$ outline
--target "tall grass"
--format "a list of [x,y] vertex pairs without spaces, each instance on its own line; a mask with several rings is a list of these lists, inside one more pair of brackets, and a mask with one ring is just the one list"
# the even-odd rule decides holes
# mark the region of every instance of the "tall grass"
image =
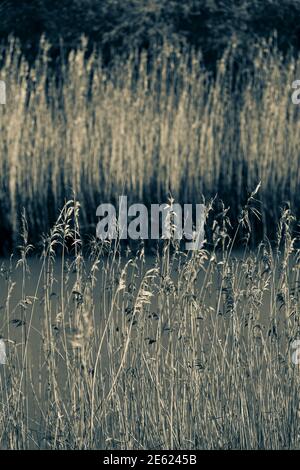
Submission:
[[[176,240],[164,240],[149,265],[142,244],[137,253],[121,254],[118,241],[114,243],[91,241],[89,260],[83,257],[79,226],[79,205],[74,201],[69,201],[61,212],[57,222],[43,241],[43,252],[33,286],[30,276],[30,265],[26,223],[23,217],[23,242],[18,263],[13,258],[1,267],[1,331],[7,347],[7,364],[0,367],[0,448],[21,449],[33,448],[52,449],[212,449],[266,449],[299,448],[299,367],[293,364],[291,343],[300,337],[299,312],[299,250],[291,233],[293,217],[287,208],[280,219],[276,248],[272,250],[267,241],[251,254],[248,243],[238,258],[233,256],[234,240],[226,232],[226,211],[216,220],[214,245],[211,251],[181,252]],[[249,211],[247,207],[242,211],[238,231],[247,225]],[[71,242],[73,248],[71,253],[66,251]],[[55,254],[62,245],[62,256]]]
[[299,75],[299,60],[285,59],[270,44],[262,43],[255,48],[248,66],[237,72],[235,45],[229,46],[213,77],[202,67],[200,54],[166,45],[159,50],[146,53],[132,53],[127,61],[118,59],[109,70],[102,66],[100,57],[95,53],[87,57],[85,53],[85,42],[54,70],[49,64],[47,43],[42,40],[37,61],[31,68],[22,55],[17,41],[11,40],[10,47],[5,50],[0,76],[7,84],[8,94],[7,105],[0,108],[0,210],[2,250],[14,244],[22,226],[18,214],[24,206],[28,217],[30,239],[37,240],[42,232],[47,232],[57,216],[57,211],[74,190],[82,208],[82,228],[87,231],[95,226],[95,211],[98,204],[115,200],[123,193],[136,202],[165,201],[170,192],[178,202],[198,201],[217,193],[230,207],[236,218],[249,192],[261,180],[262,226],[263,235],[279,221],[280,205],[287,200],[298,215],[299,155],[299,131],[300,123],[298,107],[291,103],[292,83]]

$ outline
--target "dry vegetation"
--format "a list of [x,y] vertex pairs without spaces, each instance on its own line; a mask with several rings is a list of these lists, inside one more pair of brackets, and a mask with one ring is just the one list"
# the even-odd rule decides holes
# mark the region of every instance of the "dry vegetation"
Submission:
[[[78,219],[79,204],[70,201],[64,208],[49,236],[45,238],[37,284],[32,295],[27,257],[31,248],[27,243],[26,222],[23,218],[23,245],[17,267],[13,259],[1,269],[1,288],[4,300],[1,317],[1,329],[6,339],[8,359],[0,374],[0,442],[2,448],[85,449],[89,448],[124,449],[299,448],[299,369],[291,359],[291,341],[300,338],[299,311],[299,252],[289,230],[293,217],[287,209],[283,214],[278,229],[277,245],[273,251],[266,242],[253,255],[247,246],[237,259],[233,255],[233,240],[226,234],[227,212],[223,212],[215,223],[214,247],[209,251],[182,252],[174,240],[164,240],[150,267],[141,246],[136,254],[129,251],[121,256],[119,242],[101,244],[91,239],[89,260],[83,258]],[[251,208],[251,201],[241,214],[239,230],[246,226]],[[21,270],[19,298],[16,294],[16,270]],[[56,257],[57,248],[62,247],[62,256]],[[71,241],[73,246],[72,253],[66,253]]]
[[[264,43],[257,47],[245,73],[235,75],[234,45],[225,53],[214,78],[203,69],[198,54],[167,46],[149,57],[132,53],[128,62],[117,61],[108,72],[95,53],[85,59],[84,47],[72,53],[57,75],[48,67],[47,44],[42,42],[40,55],[32,69],[22,57],[17,43],[12,42],[1,69],[1,79],[7,81],[8,104],[0,109],[0,210],[2,243],[22,237],[21,259],[3,263],[0,275],[0,331],[6,342],[8,361],[0,370],[0,446],[8,449],[39,448],[55,449],[120,448],[124,449],[299,448],[299,370],[291,360],[291,341],[300,338],[299,311],[299,279],[300,257],[298,241],[294,238],[292,209],[298,209],[299,161],[300,151],[298,107],[291,104],[291,86],[300,64],[291,58],[287,64],[277,52]],[[113,201],[123,192],[136,202],[165,201],[170,191],[177,202],[201,202],[218,192],[232,211],[223,208],[210,219],[211,244],[196,252],[182,252],[176,241],[162,241],[149,265],[142,242],[137,252],[122,251],[118,241],[102,243],[90,239],[88,258],[79,232],[95,231],[95,211],[99,203]],[[251,215],[258,215],[257,206],[262,213],[257,227],[265,235],[269,226],[276,235],[275,248],[266,237],[253,254],[248,247],[254,234]],[[31,241],[42,239],[42,254],[33,292],[28,257],[32,252]],[[246,242],[242,253],[235,257],[235,243],[242,238]],[[252,193],[243,209],[242,200],[261,181],[261,191]],[[51,231],[50,224],[60,207],[64,207]],[[236,220],[236,232],[230,229],[229,216]],[[74,190],[75,197],[65,205],[66,197]],[[280,213],[280,204],[290,201]]]
[[48,65],[47,44],[42,42],[40,55],[31,69],[20,52],[18,44],[12,41],[1,69],[1,79],[6,81],[8,90],[8,104],[0,107],[0,211],[2,250],[11,248],[8,242],[15,242],[20,232],[20,210],[26,208],[31,240],[36,240],[55,222],[58,209],[75,193],[82,206],[82,231],[94,231],[96,207],[102,202],[115,201],[123,192],[134,202],[165,202],[170,192],[178,202],[199,202],[217,194],[231,207],[232,215],[236,218],[249,193],[261,180],[262,188],[259,196],[261,201],[262,223],[257,229],[264,233],[273,231],[280,214],[280,205],[287,200],[297,215],[300,202],[297,189],[299,184],[299,133],[300,119],[298,107],[291,103],[292,83],[297,77],[299,62],[291,58],[287,64],[276,50],[265,44],[257,46],[242,73],[235,74],[235,54],[234,43],[227,51],[217,67],[215,79],[202,68],[199,54],[167,45],[151,56],[132,54],[127,61],[116,60],[115,66],[108,70],[103,67],[97,53],[85,58],[84,44],[79,51],[71,53],[67,62],[59,66],[55,74]]

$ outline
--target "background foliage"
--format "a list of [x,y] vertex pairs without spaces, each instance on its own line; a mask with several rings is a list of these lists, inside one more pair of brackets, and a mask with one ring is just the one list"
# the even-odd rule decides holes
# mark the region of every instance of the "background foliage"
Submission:
[[177,43],[187,43],[201,48],[207,64],[214,64],[217,57],[221,57],[229,41],[234,37],[242,51],[249,50],[258,39],[267,38],[276,31],[279,50],[287,51],[291,46],[298,50],[300,46],[300,0],[199,0],[148,0],[26,0],[2,0],[0,4],[1,21],[0,30],[0,38],[5,39],[11,34],[21,39],[23,47],[29,57],[36,53],[40,35],[45,34],[52,46],[52,52],[55,57],[59,54],[62,39],[67,49],[72,49],[78,45],[80,36],[85,35],[89,37],[90,46],[95,45],[100,48],[106,59],[110,59],[116,50],[120,53],[126,53],[129,47],[147,48],[150,44],[167,39]]

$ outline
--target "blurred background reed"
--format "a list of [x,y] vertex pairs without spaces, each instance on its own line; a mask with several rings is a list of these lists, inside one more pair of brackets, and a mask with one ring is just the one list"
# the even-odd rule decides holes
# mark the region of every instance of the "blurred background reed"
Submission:
[[88,233],[94,232],[96,207],[103,202],[116,202],[120,194],[127,194],[130,202],[165,202],[170,194],[180,203],[201,202],[217,194],[230,208],[234,223],[249,194],[261,180],[262,187],[258,197],[263,223],[257,227],[257,239],[264,235],[273,236],[283,205],[287,203],[295,213],[299,215],[299,139],[300,117],[298,107],[292,104],[292,83],[299,74],[299,60],[290,54],[288,61],[271,40],[259,42],[247,58],[248,68],[236,71],[237,49],[235,41],[230,44],[217,64],[215,74],[203,65],[201,53],[190,47],[176,46],[166,43],[146,51],[132,50],[126,59],[118,57],[107,68],[98,52],[87,54],[88,40],[82,37],[81,45],[53,67],[49,58],[50,45],[43,37],[35,61],[30,64],[22,52],[20,42],[12,38],[4,51],[0,76],[7,84],[7,105],[0,108],[0,211],[2,251],[9,250],[16,242],[20,228],[20,214],[25,207],[28,220],[30,240],[36,241],[56,219],[59,210],[74,191],[82,209],[82,229]]

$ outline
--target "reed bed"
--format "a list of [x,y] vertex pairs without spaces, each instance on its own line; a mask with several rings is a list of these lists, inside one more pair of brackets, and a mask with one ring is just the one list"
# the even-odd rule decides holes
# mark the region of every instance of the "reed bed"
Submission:
[[3,52],[0,75],[7,85],[7,105],[0,108],[0,210],[2,251],[8,251],[17,243],[21,227],[20,210],[26,208],[31,240],[39,240],[40,235],[47,232],[56,219],[57,211],[74,192],[81,205],[82,229],[89,233],[94,230],[96,207],[102,202],[115,202],[120,194],[126,194],[134,202],[165,202],[170,193],[179,203],[201,201],[203,196],[207,199],[216,193],[231,207],[232,217],[236,219],[249,191],[261,181],[262,189],[260,193],[262,217],[259,236],[270,234],[278,223],[282,204],[288,200],[293,211],[299,216],[299,110],[291,101],[293,81],[299,77],[299,60],[281,56],[274,46],[266,42],[257,45],[242,67],[236,67],[240,56],[233,42],[217,65],[215,76],[203,68],[200,53],[166,44],[162,47],[145,52],[132,51],[127,59],[117,58],[109,68],[103,65],[97,52],[88,55],[86,41],[53,67],[49,58],[49,45],[42,39],[38,57],[32,65],[27,63],[16,40],[12,39],[9,46]]
[[246,244],[238,257],[234,251],[238,233],[231,237],[228,233],[228,213],[225,209],[213,223],[214,242],[208,251],[206,244],[200,251],[183,252],[177,240],[160,241],[155,256],[147,259],[142,242],[135,252],[121,250],[119,242],[90,240],[88,257],[84,254],[79,225],[79,205],[75,200],[66,203],[51,231],[42,240],[43,249],[33,289],[30,277],[30,257],[34,248],[29,245],[26,218],[22,217],[22,242],[19,259],[12,258],[1,266],[1,332],[7,348],[7,364],[0,366],[0,446],[5,449],[299,449],[299,385],[299,367],[292,359],[292,342],[300,338],[299,311],[299,243],[292,235],[292,225],[295,221],[289,209],[283,211],[278,225],[276,246],[272,248],[266,239],[254,253],[249,249],[252,194],[240,215],[237,231],[243,231]]

